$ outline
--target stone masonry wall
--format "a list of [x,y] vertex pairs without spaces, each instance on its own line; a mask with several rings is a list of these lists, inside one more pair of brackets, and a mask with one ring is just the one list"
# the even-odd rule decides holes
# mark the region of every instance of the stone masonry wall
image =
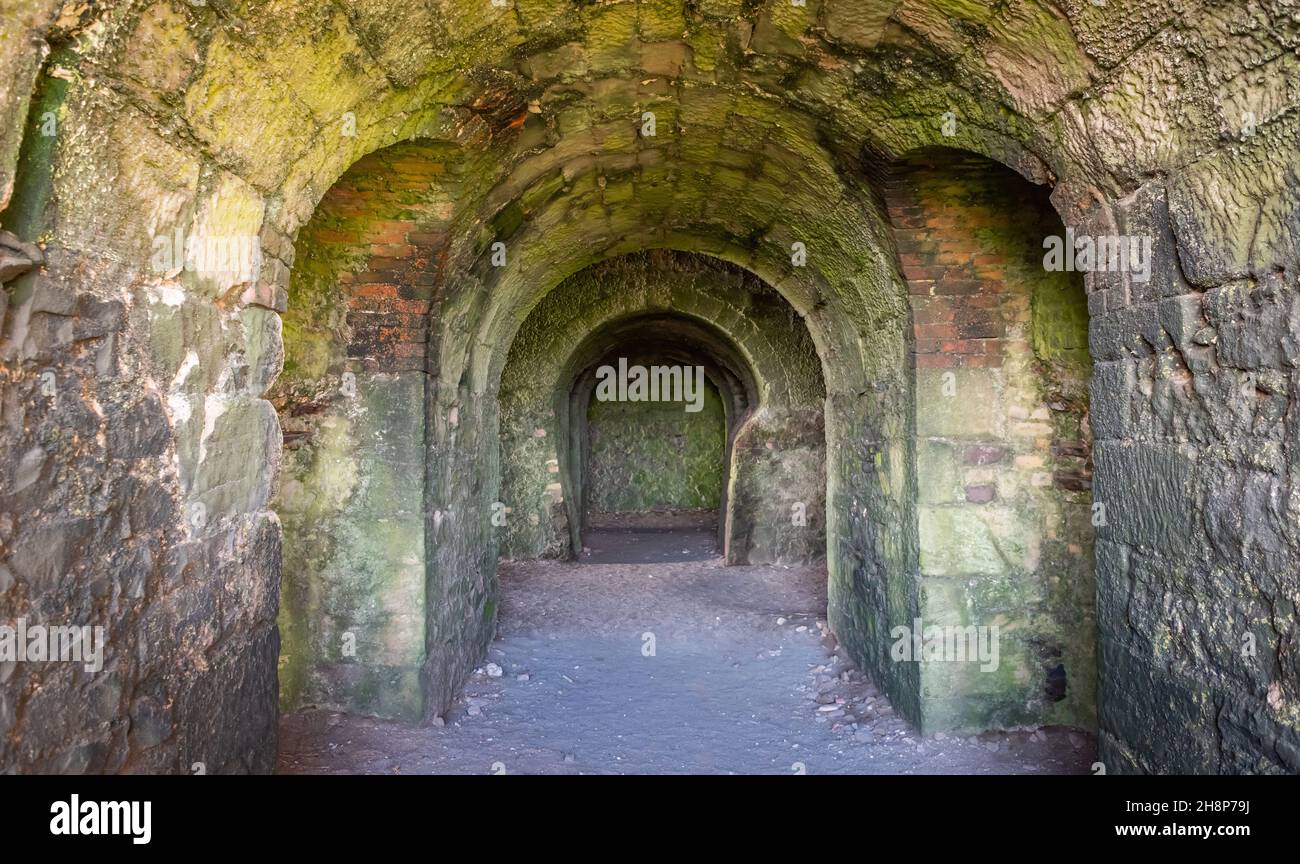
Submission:
[[[1300,773],[1300,630],[1296,612],[1300,596],[1300,455],[1296,395],[1300,382],[1300,305],[1295,258],[1267,228],[1253,240],[1223,209],[1236,206],[1211,199],[1224,182],[1247,182],[1218,158],[1189,166],[1168,182],[1148,182],[1121,203],[1117,230],[1153,237],[1156,255],[1151,282],[1138,284],[1120,274],[1092,274],[1090,288],[1096,471],[1095,500],[1105,506],[1105,522],[1097,530],[1098,617],[1100,629],[1100,716],[1102,760],[1113,770],[1132,772]],[[1265,132],[1246,149],[1284,146]]]
[[682,402],[605,402],[593,399],[588,412],[590,452],[587,464],[589,489],[586,504],[593,513],[633,513],[669,509],[718,509],[724,482],[726,423],[724,408],[716,387],[706,381],[699,412],[686,412]]

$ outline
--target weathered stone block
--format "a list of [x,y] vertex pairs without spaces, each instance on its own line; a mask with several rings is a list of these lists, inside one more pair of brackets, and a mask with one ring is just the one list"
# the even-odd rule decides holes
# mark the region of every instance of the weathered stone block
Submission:
[[1104,505],[1104,524],[1098,526],[1098,536],[1137,546],[1144,546],[1167,552],[1182,552],[1192,540],[1196,521],[1194,505],[1198,480],[1196,459],[1192,451],[1167,445],[1125,443],[1102,441],[1095,445],[1094,501]]
[[1001,381],[996,372],[984,369],[924,370],[917,369],[917,430],[920,435],[959,438],[998,438],[1004,433],[1005,411],[1001,398]]
[[[242,397],[209,397],[205,402],[204,433],[200,439],[196,474],[190,493],[190,500],[203,503],[206,511],[201,519],[205,524],[240,514],[256,512],[264,508],[269,500],[280,461],[281,440],[279,423],[273,406],[265,400]],[[267,471],[263,466],[270,466],[277,471]]]
[[960,506],[956,507],[920,506],[918,510],[922,573],[934,576],[1004,576],[1024,558],[1022,540],[1014,535],[1008,511]]
[[1094,364],[1092,382],[1092,428],[1097,440],[1129,438],[1133,431],[1131,400],[1137,389],[1136,364],[1128,359],[1115,362]]

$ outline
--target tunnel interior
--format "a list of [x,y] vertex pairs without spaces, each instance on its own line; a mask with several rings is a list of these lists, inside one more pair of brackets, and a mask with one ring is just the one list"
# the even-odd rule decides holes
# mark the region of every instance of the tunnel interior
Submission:
[[[282,715],[310,706],[419,724],[442,717],[489,655],[504,607],[499,562],[578,560],[593,519],[689,504],[713,505],[725,580],[768,565],[823,568],[826,630],[912,727],[927,734],[1057,724],[1096,732],[1101,759],[1113,772],[1300,772],[1298,643],[1297,248],[1295,18],[1287,4],[967,3],[944,0],[405,4],[65,3],[35,0],[1,23],[0,90],[0,446],[0,618],[102,625],[109,635],[104,674],[24,664],[3,667],[0,768],[71,771],[269,771]],[[659,426],[640,406],[596,399],[601,366],[703,366],[709,428]],[[951,662],[928,627],[998,629],[998,662]]]
[[[503,498],[524,511],[505,528],[501,553],[507,557],[572,556],[581,548],[581,531],[590,526],[590,515],[652,510],[665,504],[641,484],[628,482],[642,457],[673,467],[670,473],[644,478],[651,484],[673,478],[695,497],[683,499],[690,509],[714,509],[720,549],[730,563],[799,562],[824,556],[824,445],[821,415],[824,387],[814,346],[797,313],[774,290],[741,269],[709,257],[665,250],[621,256],[573,275],[540,302],[522,325],[501,375]],[[706,390],[698,412],[688,412],[685,401],[661,402],[599,400],[602,367],[616,379],[621,359],[625,368],[667,366],[703,380]],[[623,424],[626,442],[592,440],[612,421],[658,403],[659,428]],[[630,502],[612,508],[591,498],[609,483],[605,470],[622,477],[613,487]],[[699,439],[662,437],[668,428],[690,422]],[[682,463],[680,453],[695,446],[695,462]],[[813,518],[791,519],[792,508]],[[683,468],[693,468],[701,479],[692,480]]]
[[697,327],[677,320],[651,316],[618,323],[594,335],[579,350],[596,350],[597,356],[573,379],[569,427],[578,444],[567,460],[582,529],[623,516],[625,522],[636,522],[634,515],[666,509],[712,511],[715,528],[724,502],[733,426],[746,412],[747,399],[736,373],[720,363],[716,353],[704,347]]
[[[286,436],[285,470],[276,506],[285,526],[281,675],[283,708],[321,704],[414,720],[445,709],[451,690],[430,702],[431,645],[448,601],[432,602],[423,576],[441,564],[457,583],[473,555],[486,635],[499,601],[495,560],[580,559],[592,527],[631,527],[664,510],[701,511],[716,529],[718,551],[728,565],[820,563],[827,568],[829,619],[842,615],[842,641],[889,686],[905,717],[931,730],[1005,728],[1039,721],[1089,728],[1097,721],[1087,302],[1079,272],[1044,270],[1041,250],[1064,229],[1045,188],[984,157],[944,148],[920,149],[865,179],[878,202],[881,233],[875,253],[894,260],[901,295],[897,402],[844,390],[843,362],[783,293],[755,272],[719,256],[670,247],[618,253],[574,270],[495,316],[500,335],[482,365],[471,363],[445,407],[435,400],[422,350],[453,301],[422,289],[431,260],[418,243],[434,233],[422,224],[446,194],[442,159],[455,164],[456,151],[417,143],[363,161],[326,196],[301,240],[289,294],[304,297],[285,314],[286,367],[273,392]],[[995,668],[911,656],[898,631],[929,633],[932,626],[986,627],[1002,634]],[[700,380],[699,413],[687,411],[686,389],[650,402],[650,376],[675,369],[679,388]],[[466,652],[466,634],[452,630],[436,649]],[[845,428],[879,429],[885,440],[845,439]],[[485,280],[510,278],[509,258],[483,271]],[[432,507],[434,486],[460,498]],[[792,245],[791,269],[802,268],[799,245]],[[628,374],[645,372],[640,396]]]

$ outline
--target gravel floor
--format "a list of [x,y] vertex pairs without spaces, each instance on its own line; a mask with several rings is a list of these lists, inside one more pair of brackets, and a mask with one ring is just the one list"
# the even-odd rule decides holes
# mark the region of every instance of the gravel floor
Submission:
[[594,532],[583,561],[503,563],[500,631],[487,660],[440,726],[419,727],[311,709],[281,719],[280,773],[741,773],[808,774],[945,773],[1086,773],[1095,756],[1095,742],[1090,735],[1059,728],[922,739],[894,714],[886,699],[838,654],[833,637],[824,632],[825,573],[819,568],[723,567],[716,557],[697,560],[708,530],[630,532],[624,529]]

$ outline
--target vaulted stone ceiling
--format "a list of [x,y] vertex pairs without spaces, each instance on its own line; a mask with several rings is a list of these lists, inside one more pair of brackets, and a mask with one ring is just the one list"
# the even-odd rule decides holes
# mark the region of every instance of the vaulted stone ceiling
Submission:
[[[1297,62],[1291,3],[1066,2],[927,0],[785,3],[515,3],[253,2],[65,4],[7,2],[23,11],[28,33],[7,25],[5,38],[18,45],[44,36],[67,51],[51,64],[58,78],[73,82],[71,107],[95,125],[78,144],[98,169],[67,180],[90,207],[106,179],[124,175],[149,202],[154,191],[195,192],[199,173],[228,172],[251,208],[265,201],[268,225],[290,238],[323,192],[362,154],[417,134],[488,146],[472,174],[485,220],[562,164],[571,174],[679,171],[670,184],[678,195],[715,198],[733,181],[751,207],[777,204],[797,214],[801,196],[822,215],[844,195],[838,179],[923,143],[940,143],[988,153],[1036,178],[1069,181],[1069,207],[1121,196],[1149,176],[1181,174],[1175,189],[1207,206],[1226,232],[1240,218],[1216,188],[1233,185],[1242,204],[1264,205],[1259,233],[1232,239],[1225,268],[1262,253],[1288,213],[1278,185],[1289,164],[1274,145],[1295,138],[1286,84]],[[31,52],[11,52],[3,80],[6,116],[18,118],[36,71]],[[637,137],[643,110],[658,116],[656,139]],[[1260,134],[1239,145],[1245,112],[1253,112]],[[128,159],[112,129],[154,158]],[[112,226],[99,219],[99,236],[77,239],[103,245]],[[341,134],[348,111],[355,115],[356,137]],[[6,140],[5,177],[12,172],[14,142]],[[952,136],[942,135],[947,112],[955,119]]]
[[[919,145],[940,144],[982,152],[1039,181],[1054,181],[1063,214],[1114,221],[1106,209],[1148,177],[1167,175],[1178,228],[1206,238],[1188,245],[1207,281],[1241,275],[1288,250],[1285,223],[1295,216],[1286,143],[1297,131],[1284,83],[1296,61],[1286,4],[1016,2],[604,3],[232,3],[215,0],[200,8],[180,3],[65,4],[57,20],[26,6],[30,32],[63,47],[49,66],[54,80],[70,84],[64,116],[78,131],[61,152],[60,211],[47,233],[63,245],[119,256],[140,253],[159,224],[189,221],[260,233],[272,259],[257,290],[265,304],[281,309],[294,236],[321,196],[361,155],[415,136],[457,142],[467,155],[455,178],[460,243],[446,254],[453,266],[472,268],[489,234],[520,230],[537,242],[519,242],[517,261],[533,285],[555,284],[557,261],[578,269],[590,260],[653,243],[712,247],[740,260],[785,259],[791,243],[819,233],[813,268],[836,287],[835,320],[857,324],[900,314],[879,249],[878,209],[864,186],[874,167]],[[36,66],[12,63],[6,96],[12,116],[20,117]],[[1246,111],[1260,133],[1239,144]],[[502,299],[516,319],[531,305]],[[655,136],[640,129],[646,111],[654,114]],[[816,290],[809,286],[801,311],[816,308]]]

